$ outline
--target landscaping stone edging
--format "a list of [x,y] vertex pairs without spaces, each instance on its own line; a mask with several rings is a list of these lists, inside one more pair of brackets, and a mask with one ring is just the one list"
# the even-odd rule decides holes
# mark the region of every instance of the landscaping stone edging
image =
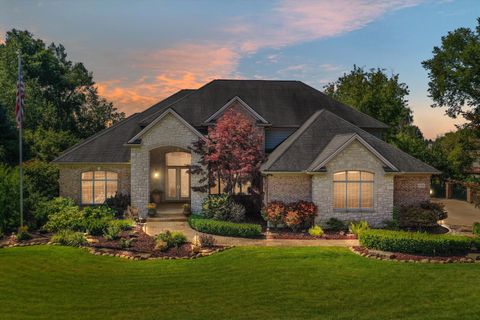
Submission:
[[[209,256],[232,248],[236,246],[229,246],[219,247],[212,250],[204,249],[200,250],[200,252],[188,256],[180,257],[169,256],[161,257],[151,257],[151,254],[147,253],[141,253],[130,255],[123,253],[118,252],[118,250],[107,249],[103,248],[95,248],[87,246],[78,247],[86,250],[90,253],[94,255],[98,255],[116,257],[132,260],[138,261],[139,260],[165,260],[188,259],[195,259]],[[37,242],[32,242],[22,243],[6,244],[0,245],[0,249],[4,248],[23,247],[27,246],[44,245],[60,246],[61,245],[56,243],[50,242]]]
[[462,263],[480,263],[480,260],[474,260],[468,257],[463,257],[459,259],[453,258],[440,259],[432,257],[422,257],[424,258],[419,260],[409,259],[398,259],[395,253],[378,251],[372,252],[369,249],[362,247],[363,251],[359,251],[356,247],[349,247],[350,251],[360,256],[378,260],[382,260],[399,262],[408,263],[430,263],[439,264]]

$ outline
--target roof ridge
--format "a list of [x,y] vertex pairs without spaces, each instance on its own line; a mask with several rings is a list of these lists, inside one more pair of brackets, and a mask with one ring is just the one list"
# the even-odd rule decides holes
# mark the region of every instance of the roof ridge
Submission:
[[262,171],[269,168],[273,166],[284,153],[289,150],[289,149],[298,138],[308,129],[323,112],[328,110],[322,109],[315,112],[294,132],[278,146],[274,150],[270,155],[274,157],[267,160],[262,167]]
[[137,113],[133,114],[119,122],[109,127],[104,129],[89,137],[83,140],[72,146],[64,151],[53,160],[52,161],[52,162],[56,162],[60,160],[68,154],[89,142],[101,136],[122,125],[131,120],[142,113]]

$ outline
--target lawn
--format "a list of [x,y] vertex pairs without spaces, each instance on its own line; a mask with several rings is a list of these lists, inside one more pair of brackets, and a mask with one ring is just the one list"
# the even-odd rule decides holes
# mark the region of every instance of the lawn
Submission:
[[0,319],[231,319],[308,319],[478,319],[480,312],[480,264],[410,264],[372,260],[355,255],[342,248],[235,248],[210,257],[193,260],[133,261],[110,257],[94,256],[80,249],[66,247],[37,246],[35,247],[0,249]]

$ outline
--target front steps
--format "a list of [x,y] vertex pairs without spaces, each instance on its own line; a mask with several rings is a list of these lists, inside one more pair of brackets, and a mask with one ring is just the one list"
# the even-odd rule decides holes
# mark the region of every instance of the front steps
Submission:
[[153,217],[149,217],[147,218],[147,222],[182,222],[187,221],[187,217],[182,213],[174,212],[160,212],[162,213],[157,213],[157,215]]

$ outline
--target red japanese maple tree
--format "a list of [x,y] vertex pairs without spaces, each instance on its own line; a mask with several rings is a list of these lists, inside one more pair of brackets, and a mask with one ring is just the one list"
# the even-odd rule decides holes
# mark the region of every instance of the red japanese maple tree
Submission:
[[204,177],[199,181],[206,184],[195,189],[201,191],[206,191],[209,187],[217,185],[218,179],[222,181],[224,188],[223,192],[232,194],[235,187],[250,181],[253,189],[258,188],[259,184],[259,172],[260,166],[265,158],[263,147],[263,136],[252,120],[245,115],[233,109],[229,109],[219,118],[214,126],[210,127],[206,139],[200,139],[193,144],[192,150],[201,156],[200,162],[201,166],[192,166],[190,172],[193,174],[200,174]]

